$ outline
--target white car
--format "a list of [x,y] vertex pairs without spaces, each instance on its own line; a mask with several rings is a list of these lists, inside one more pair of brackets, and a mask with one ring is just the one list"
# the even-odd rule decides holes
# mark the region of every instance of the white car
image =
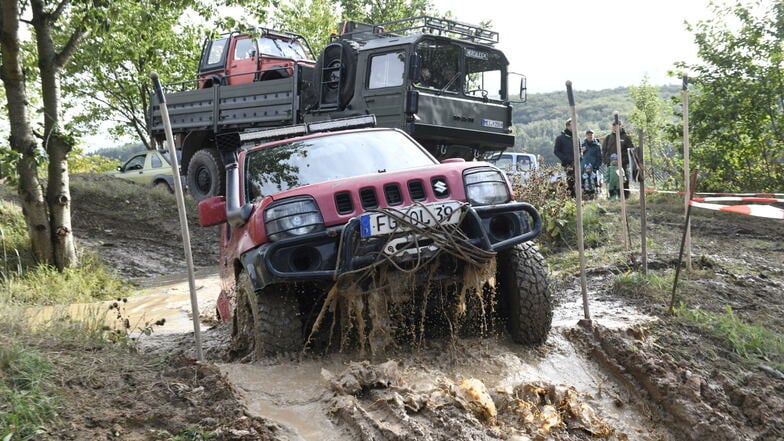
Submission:
[[497,153],[485,160],[493,164],[501,170],[505,172],[510,179],[518,175],[523,181],[533,170],[539,169],[540,165],[537,159],[536,155],[530,153],[511,152]]

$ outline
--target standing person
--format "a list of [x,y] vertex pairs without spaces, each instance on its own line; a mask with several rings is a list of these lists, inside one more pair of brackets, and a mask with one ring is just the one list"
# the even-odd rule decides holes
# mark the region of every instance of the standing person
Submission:
[[559,159],[566,175],[567,184],[572,197],[575,197],[574,155],[572,136],[572,130],[571,132],[572,123],[571,119],[568,119],[565,124],[565,128],[559,136],[557,136],[555,140],[554,151],[555,156]]
[[612,153],[610,156],[610,162],[605,172],[605,183],[608,190],[608,200],[618,200],[620,197],[620,180],[618,162],[616,153]]
[[[620,134],[621,154],[620,163],[624,171],[625,178],[623,184],[625,199],[628,199],[630,194],[629,190],[630,164],[630,157],[635,147],[630,136],[626,132],[623,123],[620,123]],[[616,139],[616,122],[612,123],[612,133],[605,137],[602,146],[602,153],[603,163],[609,166],[611,161],[611,155],[617,154]]]
[[593,169],[594,171],[598,171],[602,164],[602,152],[600,143],[594,139],[594,131],[589,129],[585,134],[585,138],[582,143],[582,151],[581,166],[583,171],[589,164]]

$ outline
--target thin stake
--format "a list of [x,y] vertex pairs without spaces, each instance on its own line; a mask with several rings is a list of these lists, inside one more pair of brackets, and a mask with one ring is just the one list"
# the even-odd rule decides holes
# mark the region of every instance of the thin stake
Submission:
[[621,211],[621,221],[625,251],[629,252],[630,246],[628,222],[626,210],[625,190],[626,174],[623,164],[623,157],[621,151],[620,124],[618,111],[614,112],[614,117],[616,141],[616,151],[618,158],[620,167],[618,168],[620,175],[621,189],[620,193]]
[[580,152],[578,138],[576,110],[571,81],[567,81],[566,84],[568,99],[571,111],[572,125],[573,137],[572,135],[573,151],[573,171],[575,179],[575,185],[577,233],[580,267],[580,279],[584,310],[584,318],[590,321],[590,315],[588,303],[587,292],[586,270],[584,252],[583,220],[582,203],[581,172],[579,164]]
[[196,356],[199,361],[203,361],[203,356],[200,332],[199,315],[199,311],[196,293],[195,281],[191,245],[184,199],[184,194],[179,173],[179,167],[175,148],[170,120],[165,97],[163,93],[158,74],[154,72],[150,74],[156,94],[160,103],[160,110],[165,132],[167,145],[174,179],[175,194],[178,208],[184,252],[187,265],[195,342]]
[[648,261],[647,256],[647,228],[646,205],[645,182],[645,173],[644,148],[644,135],[643,130],[640,130],[639,139],[639,147],[638,174],[638,178],[640,189],[640,208],[641,214],[640,218],[641,228],[641,249],[642,271],[643,274],[647,274]]
[[[669,308],[671,312],[674,310],[676,290],[680,272],[680,269],[682,265],[682,260],[687,237],[689,230],[688,228],[690,220],[691,204],[688,204],[687,206],[684,224],[682,240],[681,242],[678,261],[676,269]],[[692,193],[686,195],[690,201],[693,197],[696,186],[697,171],[695,170],[691,178],[691,184]]]
[[[689,175],[690,166],[689,165],[689,107],[688,84],[688,77],[684,72],[682,83],[683,111],[683,124],[684,164],[684,192],[685,198],[684,202],[686,211],[688,212],[690,196],[692,192],[690,188]],[[691,246],[691,239],[690,224],[687,217],[685,245],[687,260],[687,270],[692,271]]]

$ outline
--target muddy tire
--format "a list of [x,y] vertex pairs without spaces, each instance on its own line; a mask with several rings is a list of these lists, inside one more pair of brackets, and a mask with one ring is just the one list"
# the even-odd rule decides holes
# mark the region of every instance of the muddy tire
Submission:
[[221,195],[225,193],[225,174],[223,164],[219,154],[216,149],[202,149],[197,151],[190,160],[187,171],[187,183],[189,192],[195,200],[200,201],[209,197]]
[[254,352],[256,358],[265,355],[302,351],[304,345],[302,324],[298,301],[295,295],[289,290],[274,286],[269,286],[260,292],[256,292],[250,277],[244,270],[237,278],[236,295],[236,305],[233,323],[232,342],[232,353],[236,356],[243,356]]
[[498,275],[499,312],[506,321],[508,330],[515,342],[527,345],[537,345],[545,342],[551,327],[553,314],[553,307],[546,267],[542,256],[530,241],[499,253],[497,257]]

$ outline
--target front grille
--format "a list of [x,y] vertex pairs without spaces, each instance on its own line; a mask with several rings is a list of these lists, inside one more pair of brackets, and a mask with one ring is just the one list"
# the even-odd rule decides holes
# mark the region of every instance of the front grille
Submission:
[[378,208],[378,200],[374,188],[367,187],[360,190],[360,199],[363,209],[369,209]]
[[419,180],[413,180],[408,182],[408,189],[410,196],[413,201],[422,201],[426,199],[423,181]]
[[335,201],[338,214],[348,214],[353,212],[353,204],[351,198],[350,192],[340,192],[335,195]]
[[401,190],[397,183],[392,183],[384,185],[384,192],[386,199],[387,203],[392,206],[399,205],[403,203],[403,198]]

